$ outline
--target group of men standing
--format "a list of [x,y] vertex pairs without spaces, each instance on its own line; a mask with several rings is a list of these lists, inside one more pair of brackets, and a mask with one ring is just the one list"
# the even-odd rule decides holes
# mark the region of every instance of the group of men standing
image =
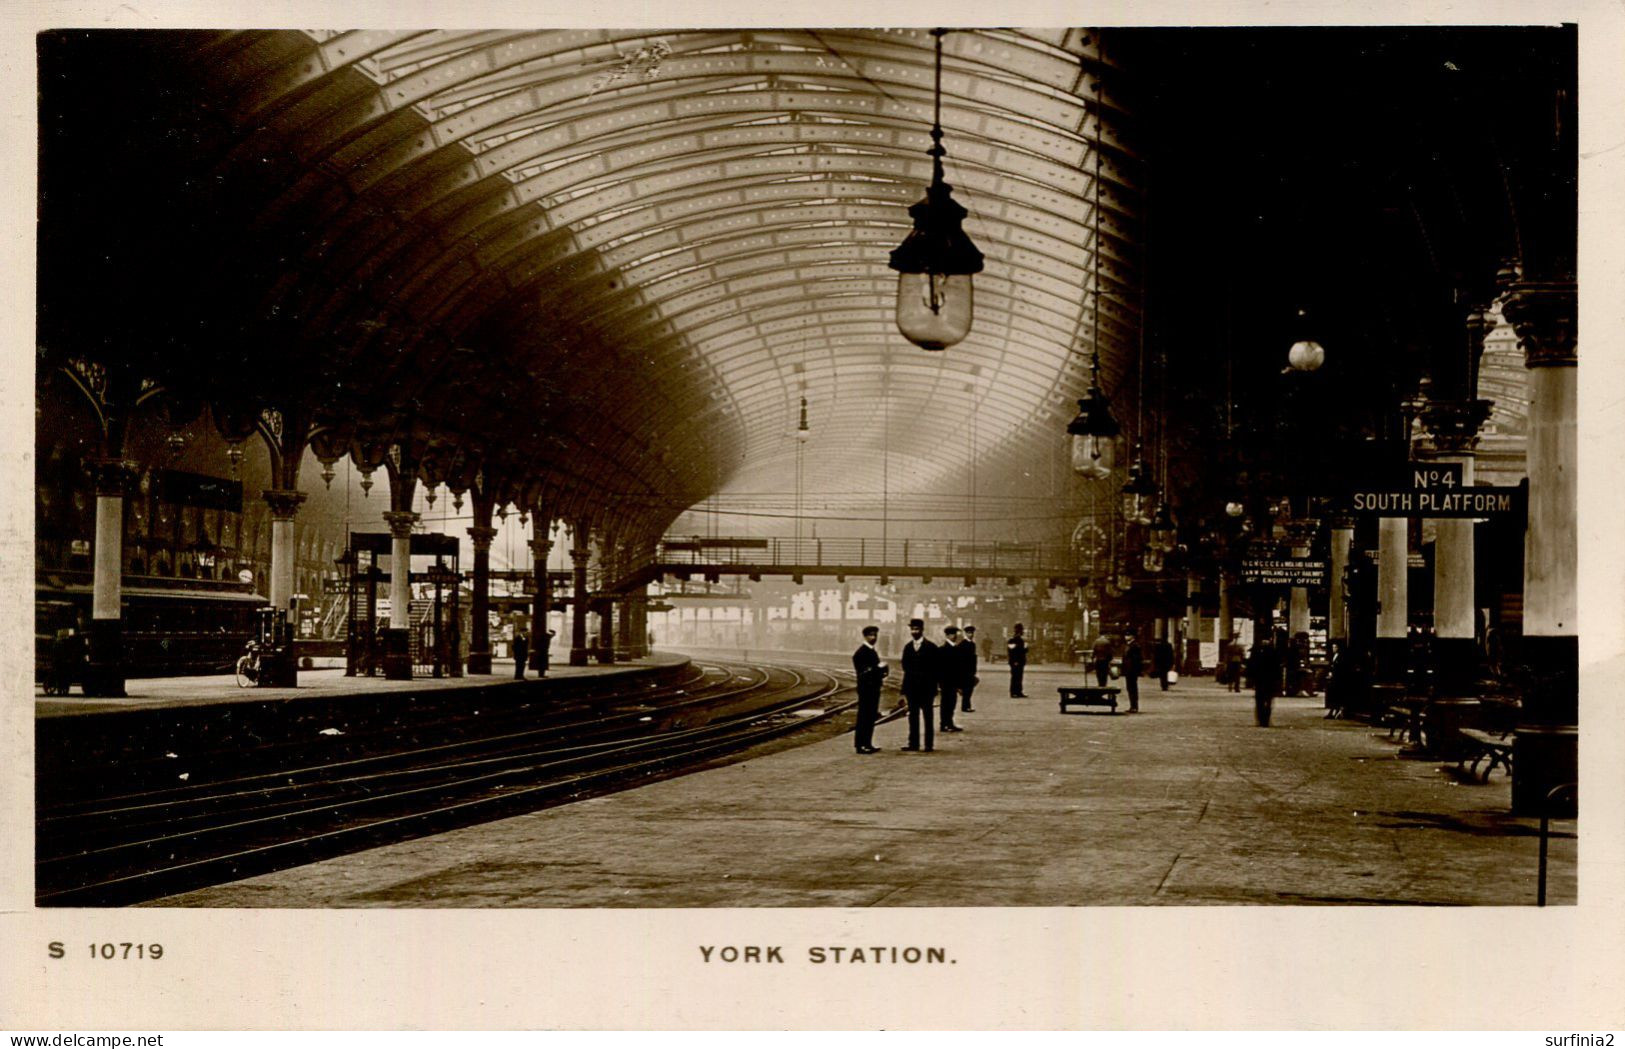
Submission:
[[[955,711],[973,712],[972,697],[977,681],[978,660],[974,626],[966,626],[963,636],[955,625],[945,628],[941,646],[924,637],[924,621],[917,618],[909,621],[910,640],[904,646],[901,659],[903,672],[901,691],[908,705],[909,728],[907,751],[933,751],[936,727],[946,734],[963,731],[955,722]],[[873,746],[873,729],[878,718],[881,686],[890,669],[877,650],[878,627],[868,626],[862,630],[863,641],[852,657],[857,676],[858,710],[854,744],[858,754],[876,754],[881,748]],[[933,705],[939,694],[937,726],[933,724]]]

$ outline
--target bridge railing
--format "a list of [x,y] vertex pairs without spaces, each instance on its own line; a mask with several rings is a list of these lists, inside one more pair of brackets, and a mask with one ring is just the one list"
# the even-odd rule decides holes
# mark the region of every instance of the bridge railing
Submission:
[[996,574],[1002,571],[1065,571],[1077,560],[1066,544],[995,541],[839,538],[813,539],[770,538],[764,539],[727,539],[695,538],[663,541],[658,557],[663,564],[740,567],[756,566],[877,568],[932,568],[946,571]]

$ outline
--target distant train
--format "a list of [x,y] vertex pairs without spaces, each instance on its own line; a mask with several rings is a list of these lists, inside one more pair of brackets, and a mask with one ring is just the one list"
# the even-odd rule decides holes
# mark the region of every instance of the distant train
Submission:
[[[128,678],[229,672],[254,631],[255,611],[266,606],[266,598],[245,589],[204,589],[193,586],[127,586],[122,589],[124,671]],[[36,584],[36,680],[49,680],[54,639],[60,629],[82,629],[91,616],[91,587],[87,584],[45,580]]]

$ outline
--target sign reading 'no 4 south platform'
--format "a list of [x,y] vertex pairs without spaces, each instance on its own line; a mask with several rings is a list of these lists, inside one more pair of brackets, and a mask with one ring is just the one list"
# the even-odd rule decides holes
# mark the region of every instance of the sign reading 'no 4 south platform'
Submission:
[[1491,518],[1524,514],[1526,499],[1524,489],[1519,487],[1471,486],[1458,488],[1377,489],[1356,490],[1351,497],[1350,506],[1355,513],[1373,513],[1395,517],[1452,518]]

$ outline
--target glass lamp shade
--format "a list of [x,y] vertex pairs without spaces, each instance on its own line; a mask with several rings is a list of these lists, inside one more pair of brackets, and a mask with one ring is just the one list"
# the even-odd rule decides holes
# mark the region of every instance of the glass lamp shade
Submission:
[[1071,464],[1074,471],[1083,478],[1091,480],[1101,480],[1109,477],[1115,464],[1114,442],[1112,438],[1093,434],[1072,434],[1070,438],[1071,446]]
[[1135,459],[1128,469],[1128,479],[1121,490],[1123,516],[1128,523],[1143,525],[1152,524],[1156,506],[1157,487],[1147,475],[1137,449]]
[[1121,571],[1116,577],[1116,586],[1119,593],[1124,593],[1131,589],[1133,585],[1133,577],[1125,571]]
[[1293,344],[1289,351],[1289,366],[1294,370],[1307,372],[1316,370],[1324,363],[1325,351],[1319,343],[1311,340],[1302,340]]
[[968,274],[913,273],[901,272],[898,280],[895,318],[900,332],[913,343],[927,350],[941,350],[960,342],[969,332],[973,319],[972,275]]
[[1177,528],[1167,503],[1161,503],[1153,515],[1147,539],[1147,544],[1149,548],[1165,554],[1174,550],[1177,538]]
[[1148,546],[1143,553],[1142,564],[1147,572],[1156,573],[1162,570],[1164,563],[1164,556],[1162,552]]
[[1125,488],[1122,494],[1122,507],[1125,520],[1131,524],[1148,525],[1153,521],[1154,507],[1152,494]]
[[1232,518],[1237,518],[1243,515],[1245,509],[1242,503],[1238,501],[1228,501],[1225,506],[1225,511],[1226,515]]

